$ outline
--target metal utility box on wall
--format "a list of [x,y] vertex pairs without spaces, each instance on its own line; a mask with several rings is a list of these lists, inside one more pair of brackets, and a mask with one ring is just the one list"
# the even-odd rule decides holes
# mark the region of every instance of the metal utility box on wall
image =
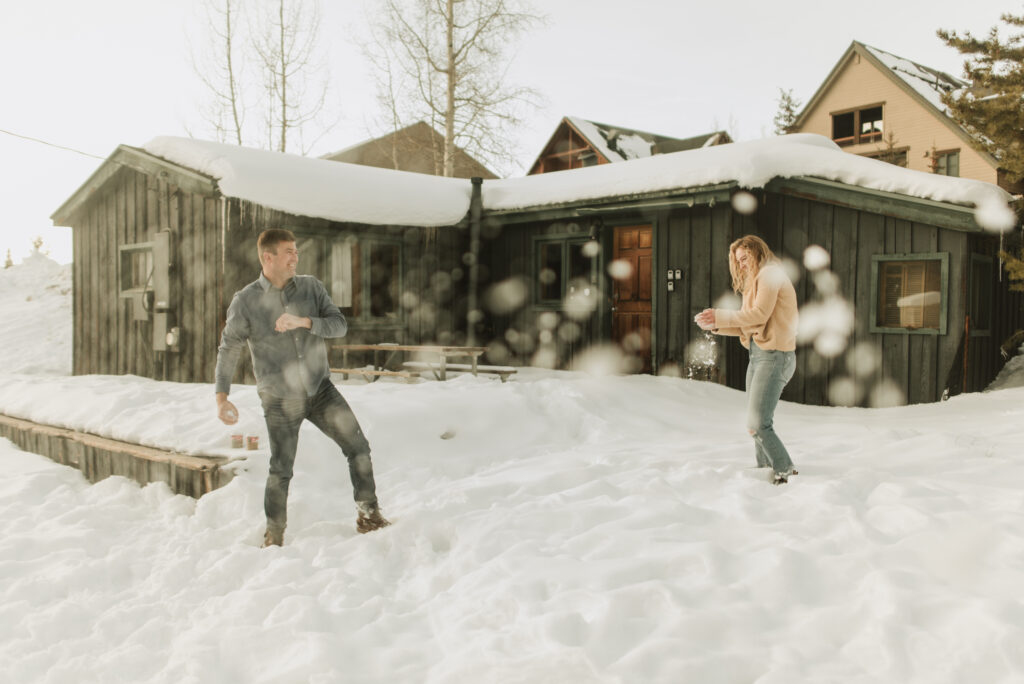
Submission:
[[132,300],[133,321],[152,321],[152,347],[154,351],[178,351],[179,332],[169,319],[172,315],[171,296],[171,270],[174,265],[172,255],[170,230],[156,233],[152,241],[119,246],[119,268],[120,298]]

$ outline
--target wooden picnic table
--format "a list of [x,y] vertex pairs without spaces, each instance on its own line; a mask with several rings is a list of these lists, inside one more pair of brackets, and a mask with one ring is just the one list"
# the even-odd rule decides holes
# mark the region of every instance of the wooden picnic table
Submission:
[[[398,352],[407,352],[417,354],[434,368],[432,359],[436,357],[437,368],[435,372],[440,380],[446,380],[447,363],[449,358],[462,358],[467,357],[471,358],[470,368],[473,375],[477,374],[478,357],[486,351],[485,347],[471,346],[427,345],[409,345],[393,343],[380,343],[376,344],[352,344],[332,345],[332,349],[342,351],[342,368],[331,371],[341,373],[347,378],[348,373],[361,373],[375,376],[396,374],[401,375],[401,371],[387,371],[386,369]],[[362,371],[349,368],[348,353],[360,351],[372,351],[374,356],[373,371]]]

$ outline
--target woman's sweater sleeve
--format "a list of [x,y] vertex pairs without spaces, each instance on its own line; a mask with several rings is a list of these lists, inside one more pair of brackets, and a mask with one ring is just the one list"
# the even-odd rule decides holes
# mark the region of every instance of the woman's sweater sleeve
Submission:
[[758,274],[755,285],[757,289],[753,303],[750,308],[743,307],[740,311],[720,309],[715,309],[715,321],[722,335],[721,329],[737,328],[736,329],[762,325],[766,323],[774,310],[783,283],[771,270],[766,269]]

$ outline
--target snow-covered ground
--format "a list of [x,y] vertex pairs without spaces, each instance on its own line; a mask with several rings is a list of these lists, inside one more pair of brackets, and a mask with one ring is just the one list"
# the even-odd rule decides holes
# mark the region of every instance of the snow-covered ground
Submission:
[[0,349],[2,353],[2,369],[6,372],[47,373],[67,374],[71,372],[72,304],[71,295],[72,285],[70,264],[61,265],[37,251],[32,253],[19,264],[0,270],[0,312],[3,316],[3,322],[0,326]]
[[[162,383],[133,377],[78,377],[6,371],[0,376],[0,412],[176,449],[244,455],[234,481],[198,501],[116,477],[91,486],[78,472],[0,441],[5,476],[0,482],[0,682],[283,682],[574,683],[1012,682],[1024,680],[1024,497],[1021,443],[1024,420],[1024,364],[1014,362],[1000,380],[1002,389],[929,405],[882,409],[822,408],[782,403],[776,422],[801,471],[788,485],[774,488],[753,464],[742,393],[707,383],[645,376],[613,377],[526,369],[510,382],[468,377],[416,384],[351,382],[342,387],[372,441],[380,502],[395,525],[367,536],[356,535],[348,472],[338,450],[311,426],[303,427],[284,548],[261,549],[263,484],[269,453],[229,450],[230,432],[214,416],[212,385]],[[253,388],[234,387],[243,432],[266,438]],[[40,350],[6,346],[4,356],[36,355]]]

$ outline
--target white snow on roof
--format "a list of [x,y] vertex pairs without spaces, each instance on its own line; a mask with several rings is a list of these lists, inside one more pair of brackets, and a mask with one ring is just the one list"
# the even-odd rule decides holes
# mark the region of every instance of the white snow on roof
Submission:
[[795,134],[784,136],[678,152],[615,164],[607,164],[560,172],[484,182],[483,203],[486,210],[514,210],[617,197],[636,196],[730,182],[749,188],[761,188],[774,178],[814,177],[870,189],[967,206],[1000,205],[1005,208],[1011,196],[996,185],[983,182],[915,171],[844,152],[832,141],[816,134]]
[[[994,184],[915,171],[844,152],[826,137],[812,134],[793,135],[715,146],[554,173],[485,181],[482,190],[484,211],[524,210],[620,197],[636,197],[732,182],[746,188],[761,188],[774,178],[813,177],[885,192],[985,209],[978,217],[1005,217],[1011,196]],[[468,179],[443,178],[181,138],[159,137],[144,146],[147,152],[217,179],[221,193],[293,214],[371,225],[450,226],[462,220],[468,213],[472,186]]]
[[863,45],[866,49],[896,75],[927,100],[940,111],[948,113],[948,109],[941,100],[942,93],[969,86],[969,83],[946,73],[928,69],[916,63],[868,45]]
[[246,200],[289,213],[337,221],[376,225],[449,226],[459,222],[468,214],[471,191],[470,181],[358,165],[178,137],[157,137],[143,147],[147,152],[216,179],[220,190],[226,196]]

